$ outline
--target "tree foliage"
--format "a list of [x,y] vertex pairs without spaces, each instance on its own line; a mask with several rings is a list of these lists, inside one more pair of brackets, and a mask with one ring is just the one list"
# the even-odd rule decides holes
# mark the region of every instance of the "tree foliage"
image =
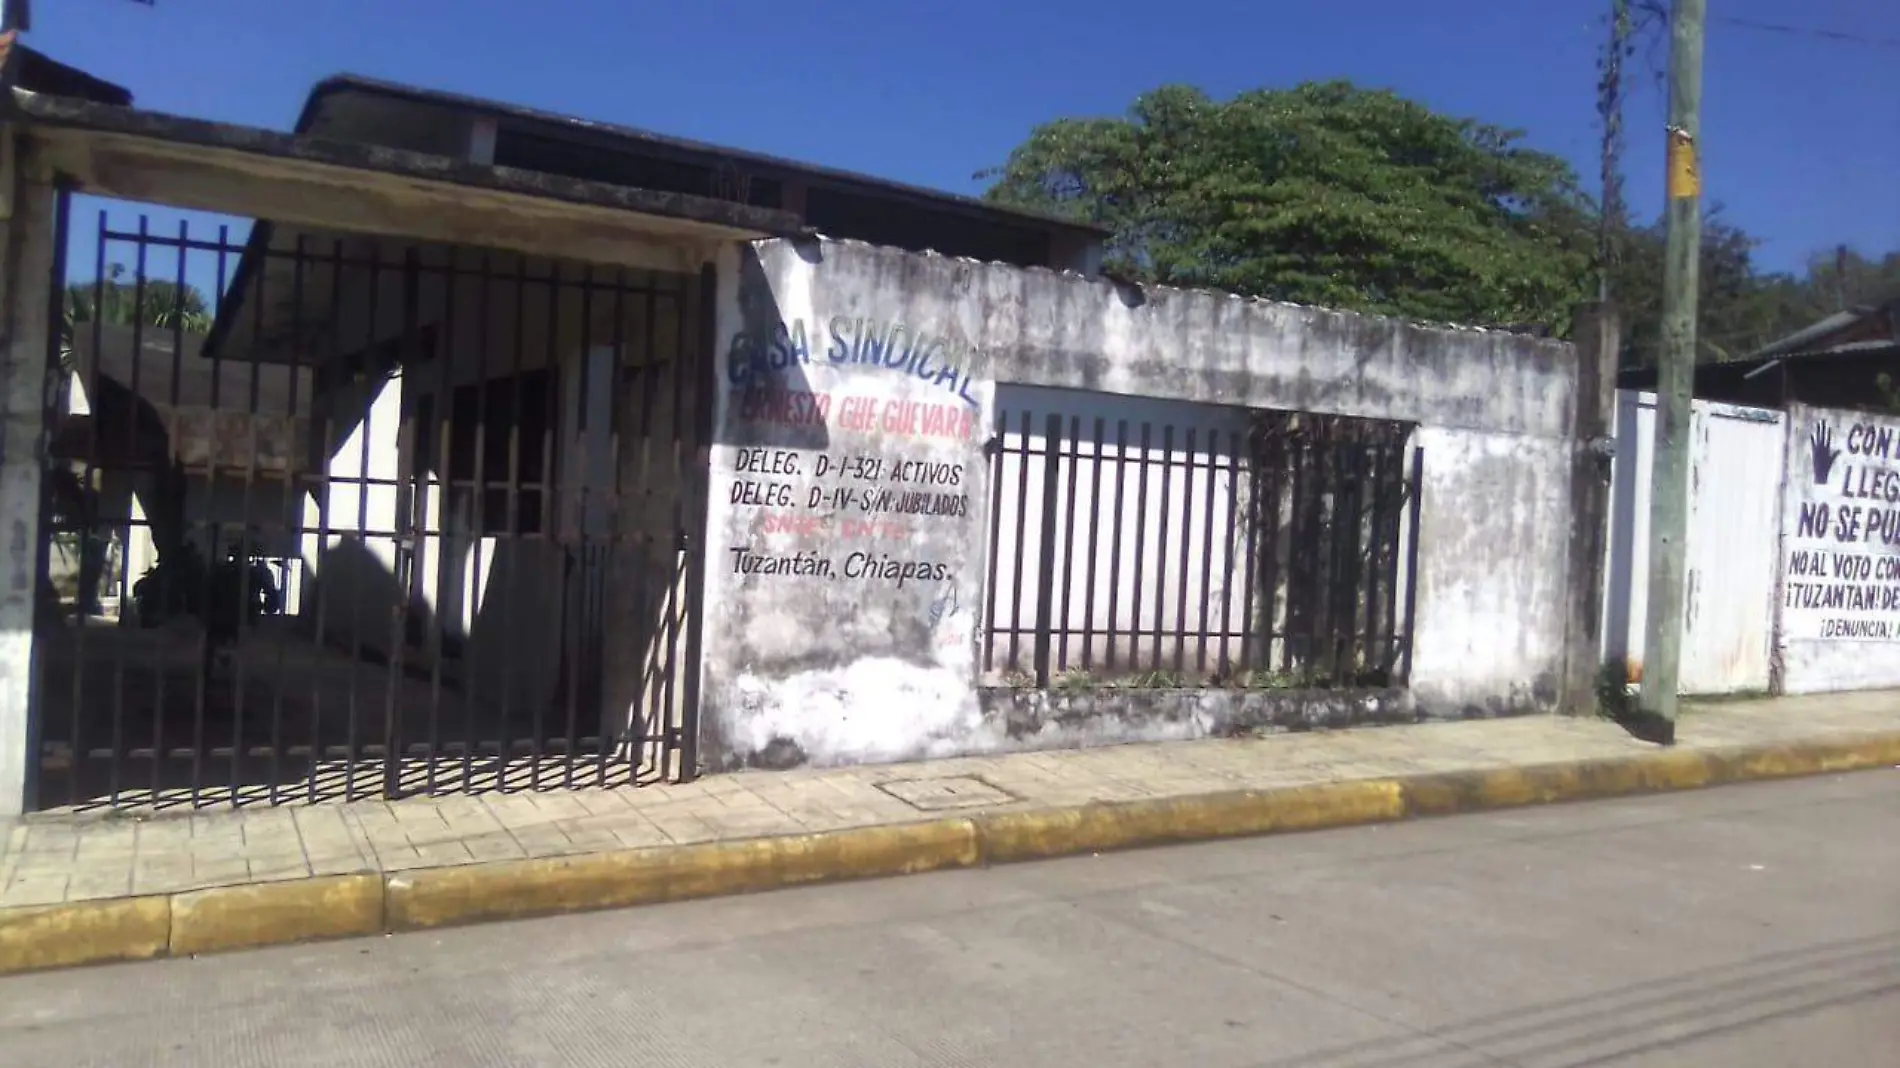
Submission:
[[[1740,359],[1843,308],[1900,296],[1900,251],[1874,260],[1853,251],[1814,256],[1801,273],[1763,272],[1751,259],[1756,240],[1721,218],[1719,207],[1705,216],[1699,277],[1697,359],[1705,363]],[[1621,254],[1613,272],[1612,288],[1624,316],[1623,362],[1627,366],[1653,366],[1657,358],[1660,330],[1664,232],[1660,223],[1621,234]]]
[[64,289],[59,355],[62,366],[70,373],[74,368],[74,337],[78,324],[96,322],[120,326],[136,325],[203,335],[210,330],[215,317],[203,293],[194,287],[164,280],[126,281],[124,265],[111,264],[105,278],[69,284]]
[[1110,267],[1145,280],[1426,320],[1482,324],[1563,324],[1584,292],[1592,253],[1588,206],[1564,160],[1525,148],[1517,132],[1437,113],[1393,93],[1332,82],[1248,92],[1222,103],[1193,88],[1171,85],[1138,97],[1126,119],[1061,119],[1041,126],[994,172],[990,199],[1096,223],[1111,228]]
[[[1596,294],[1600,217],[1565,160],[1524,147],[1520,133],[1436,112],[1393,93],[1329,82],[1247,92],[1223,102],[1190,87],[1166,86],[1138,97],[1125,118],[1059,119],[1037,127],[989,177],[991,200],[1102,225],[1110,231],[1107,268],[1136,279],[1438,322],[1544,326],[1565,334],[1576,305]],[[1800,274],[1764,273],[1752,261],[1756,240],[1724,219],[1718,207],[1704,221],[1698,347],[1701,360],[1737,359],[1846,305],[1900,295],[1900,255],[1820,257]],[[1653,364],[1658,343],[1664,236],[1661,224],[1631,226],[1615,211],[1610,221],[1609,288],[1624,313],[1624,364]]]
[[204,294],[194,287],[160,279],[145,279],[142,283],[126,280],[124,266],[113,263],[104,279],[76,283],[66,286],[65,304],[71,322],[101,321],[115,325],[143,325],[168,329],[179,328],[190,333],[207,333],[211,327],[212,313]]

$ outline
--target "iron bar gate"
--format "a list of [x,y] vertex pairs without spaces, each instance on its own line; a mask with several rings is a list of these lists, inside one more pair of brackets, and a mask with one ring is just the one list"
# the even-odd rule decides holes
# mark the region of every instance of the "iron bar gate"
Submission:
[[1423,450],[1409,446],[1410,424],[1299,413],[1210,409],[1209,417],[1196,426],[1029,411],[1001,411],[992,461],[990,553],[981,662],[992,682],[1042,687],[1105,684],[1324,688],[1401,686],[1409,679],[1414,615],[1413,582]]
[[40,606],[36,626],[41,806],[314,801],[380,794],[609,785],[692,775],[704,477],[699,459],[710,425],[710,277],[555,262],[503,252],[258,224],[246,244],[189,229],[116,228],[102,211],[89,255],[62,266],[56,362],[49,377]]

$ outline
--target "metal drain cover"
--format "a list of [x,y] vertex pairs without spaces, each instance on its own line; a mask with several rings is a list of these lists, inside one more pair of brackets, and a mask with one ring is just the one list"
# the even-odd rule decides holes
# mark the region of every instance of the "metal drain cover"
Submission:
[[877,784],[880,789],[922,811],[942,811],[1005,804],[1015,801],[1015,797],[975,777],[946,777],[936,778],[893,780]]

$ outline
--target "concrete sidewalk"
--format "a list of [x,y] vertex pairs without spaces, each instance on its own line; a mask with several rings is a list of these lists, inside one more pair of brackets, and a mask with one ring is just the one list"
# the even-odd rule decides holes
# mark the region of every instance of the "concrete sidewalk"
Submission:
[[908,765],[715,776],[690,784],[603,791],[499,794],[155,815],[42,815],[11,826],[0,854],[0,972],[358,934],[746,891],[827,879],[875,876],[1227,835],[1319,827],[1900,763],[1900,693],[1722,702],[1689,708],[1674,749],[1658,750],[1605,721],[1536,717],[962,759]]

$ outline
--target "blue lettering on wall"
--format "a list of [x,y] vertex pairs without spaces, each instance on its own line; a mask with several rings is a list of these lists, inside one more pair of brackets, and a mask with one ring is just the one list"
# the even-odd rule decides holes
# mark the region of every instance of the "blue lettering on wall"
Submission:
[[[832,316],[821,335],[829,339],[822,356],[833,366],[858,365],[903,373],[957,396],[972,408],[980,405],[970,393],[972,381],[966,369],[969,351],[942,336],[915,329],[901,322],[882,323],[865,317]],[[732,387],[746,386],[761,377],[783,374],[787,369],[812,363],[811,336],[821,333],[815,328],[809,331],[802,319],[796,318],[778,323],[768,334],[742,332],[734,336],[726,354],[726,376]]]

